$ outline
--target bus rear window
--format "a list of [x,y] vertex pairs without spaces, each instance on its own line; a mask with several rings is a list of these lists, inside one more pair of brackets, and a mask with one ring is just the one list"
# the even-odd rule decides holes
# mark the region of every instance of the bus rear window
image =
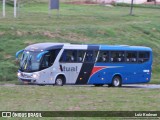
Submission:
[[149,60],[149,56],[150,56],[149,52],[139,52],[138,57],[138,62],[141,63],[145,62]]

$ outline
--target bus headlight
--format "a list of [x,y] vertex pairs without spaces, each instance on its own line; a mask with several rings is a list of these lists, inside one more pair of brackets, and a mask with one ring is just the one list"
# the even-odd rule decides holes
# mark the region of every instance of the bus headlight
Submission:
[[18,71],[17,76],[20,77],[21,75],[20,71],[19,73]]
[[34,74],[32,75],[34,79],[37,79],[39,76],[39,74]]

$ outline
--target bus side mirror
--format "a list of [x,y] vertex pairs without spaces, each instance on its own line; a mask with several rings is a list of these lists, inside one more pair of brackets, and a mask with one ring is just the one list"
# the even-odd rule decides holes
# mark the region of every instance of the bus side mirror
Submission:
[[16,61],[19,61],[19,58],[18,58],[21,53],[23,53],[24,50],[19,50],[21,51],[16,52]]
[[46,51],[39,53],[36,58],[38,62],[39,60],[40,62],[41,57],[45,54],[49,52],[50,51]]

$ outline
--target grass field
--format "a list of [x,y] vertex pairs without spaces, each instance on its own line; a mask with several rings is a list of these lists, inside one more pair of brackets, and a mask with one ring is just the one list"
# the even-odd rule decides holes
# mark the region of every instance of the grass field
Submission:
[[17,111],[15,110],[24,111],[41,111],[39,110],[48,111],[91,111],[89,110],[98,111],[159,111],[160,104],[160,98],[159,89],[127,88],[112,88],[104,87],[82,86],[65,86],[61,87],[49,86],[25,86],[21,85],[23,86],[0,86],[0,111],[4,110],[7,111]]
[[41,42],[59,42],[82,43],[109,44],[120,44],[137,45],[148,46],[152,48],[154,56],[153,65],[153,78],[151,83],[159,83],[160,74],[157,73],[160,71],[160,66],[159,61],[160,57],[159,53],[160,47],[160,23],[159,19],[160,19],[159,9],[143,8],[135,8],[134,10],[135,16],[128,16],[129,11],[129,7],[108,7],[97,5],[77,5],[65,4],[61,3],[60,8],[60,14],[58,17],[56,11],[52,11],[52,15],[50,18],[48,15],[48,4],[37,3],[35,4],[26,4],[20,8],[19,17],[15,19],[13,17],[13,8],[7,5],[7,9],[6,18],[0,18],[0,72],[0,81],[16,81],[16,73],[18,66],[15,61],[15,53],[19,50],[25,47],[30,44]]
[[[73,5],[61,3],[59,16],[56,15],[56,11],[53,11],[51,17],[48,16],[48,12],[47,3],[37,3],[33,4],[26,4],[20,8],[19,18],[13,19],[13,7],[7,6],[7,14],[6,18],[0,17],[0,79],[1,83],[17,83],[17,79],[16,74],[18,67],[15,61],[15,53],[30,44],[41,42],[59,42],[82,43],[107,44],[118,44],[139,45],[151,47],[153,50],[154,57],[153,64],[153,75],[151,83],[159,83],[160,73],[159,75],[160,67],[159,61],[160,57],[160,15],[159,13],[160,9],[144,8],[139,7],[134,9],[134,16],[129,16],[129,7],[110,7],[95,5]],[[5,110],[29,110],[52,110],[50,111],[59,110],[69,110],[73,111],[88,110],[101,111],[99,110],[116,111],[143,111],[159,111],[160,105],[160,98],[159,89],[123,88],[93,87],[66,86],[62,87],[44,86],[43,87],[37,86],[16,86],[12,85],[10,86],[0,86],[0,111]]]
[[[0,86],[0,111],[159,111],[160,105],[159,106],[160,100],[160,98],[159,89],[155,89],[133,88],[113,88],[103,87],[81,86],[65,86],[61,87],[49,86],[19,86],[10,85],[6,86]],[[106,120],[110,120],[108,119],[114,120],[121,119],[116,117],[114,118],[107,118],[101,117],[103,118],[96,117],[89,118],[79,117],[81,118],[74,117],[76,118],[72,117],[73,118],[67,117],[69,118],[45,118],[43,119],[50,120],[56,119],[61,120],[62,119],[73,120],[93,120],[91,119],[100,120],[98,119]],[[17,120],[21,120],[23,118],[12,118]],[[37,120],[41,118],[39,118],[34,118],[34,120]],[[120,118],[123,119],[125,118]]]
[[[160,100],[159,89],[134,88],[111,88],[107,87],[81,86],[65,86],[61,87],[51,86],[38,86],[18,85],[14,85],[10,84],[12,85],[0,86],[0,111],[159,111],[160,105],[159,106]],[[76,117],[69,117],[67,118],[45,118],[43,119],[52,120],[54,119],[61,120],[65,119],[70,120],[88,120],[99,119],[106,120],[110,119],[115,120],[119,119],[121,120],[125,118],[121,118],[113,117],[107,118],[101,117],[103,118],[95,117],[87,117],[89,118],[83,117],[78,118]],[[21,120],[23,118],[12,118],[17,120]],[[36,118],[33,120],[37,120],[41,118]]]

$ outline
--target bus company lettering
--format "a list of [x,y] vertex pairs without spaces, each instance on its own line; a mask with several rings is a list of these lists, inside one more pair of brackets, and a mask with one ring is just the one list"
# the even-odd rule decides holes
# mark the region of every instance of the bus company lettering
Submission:
[[64,72],[77,72],[78,71],[78,67],[77,66],[73,67],[69,67],[63,66],[63,68],[62,68]]

